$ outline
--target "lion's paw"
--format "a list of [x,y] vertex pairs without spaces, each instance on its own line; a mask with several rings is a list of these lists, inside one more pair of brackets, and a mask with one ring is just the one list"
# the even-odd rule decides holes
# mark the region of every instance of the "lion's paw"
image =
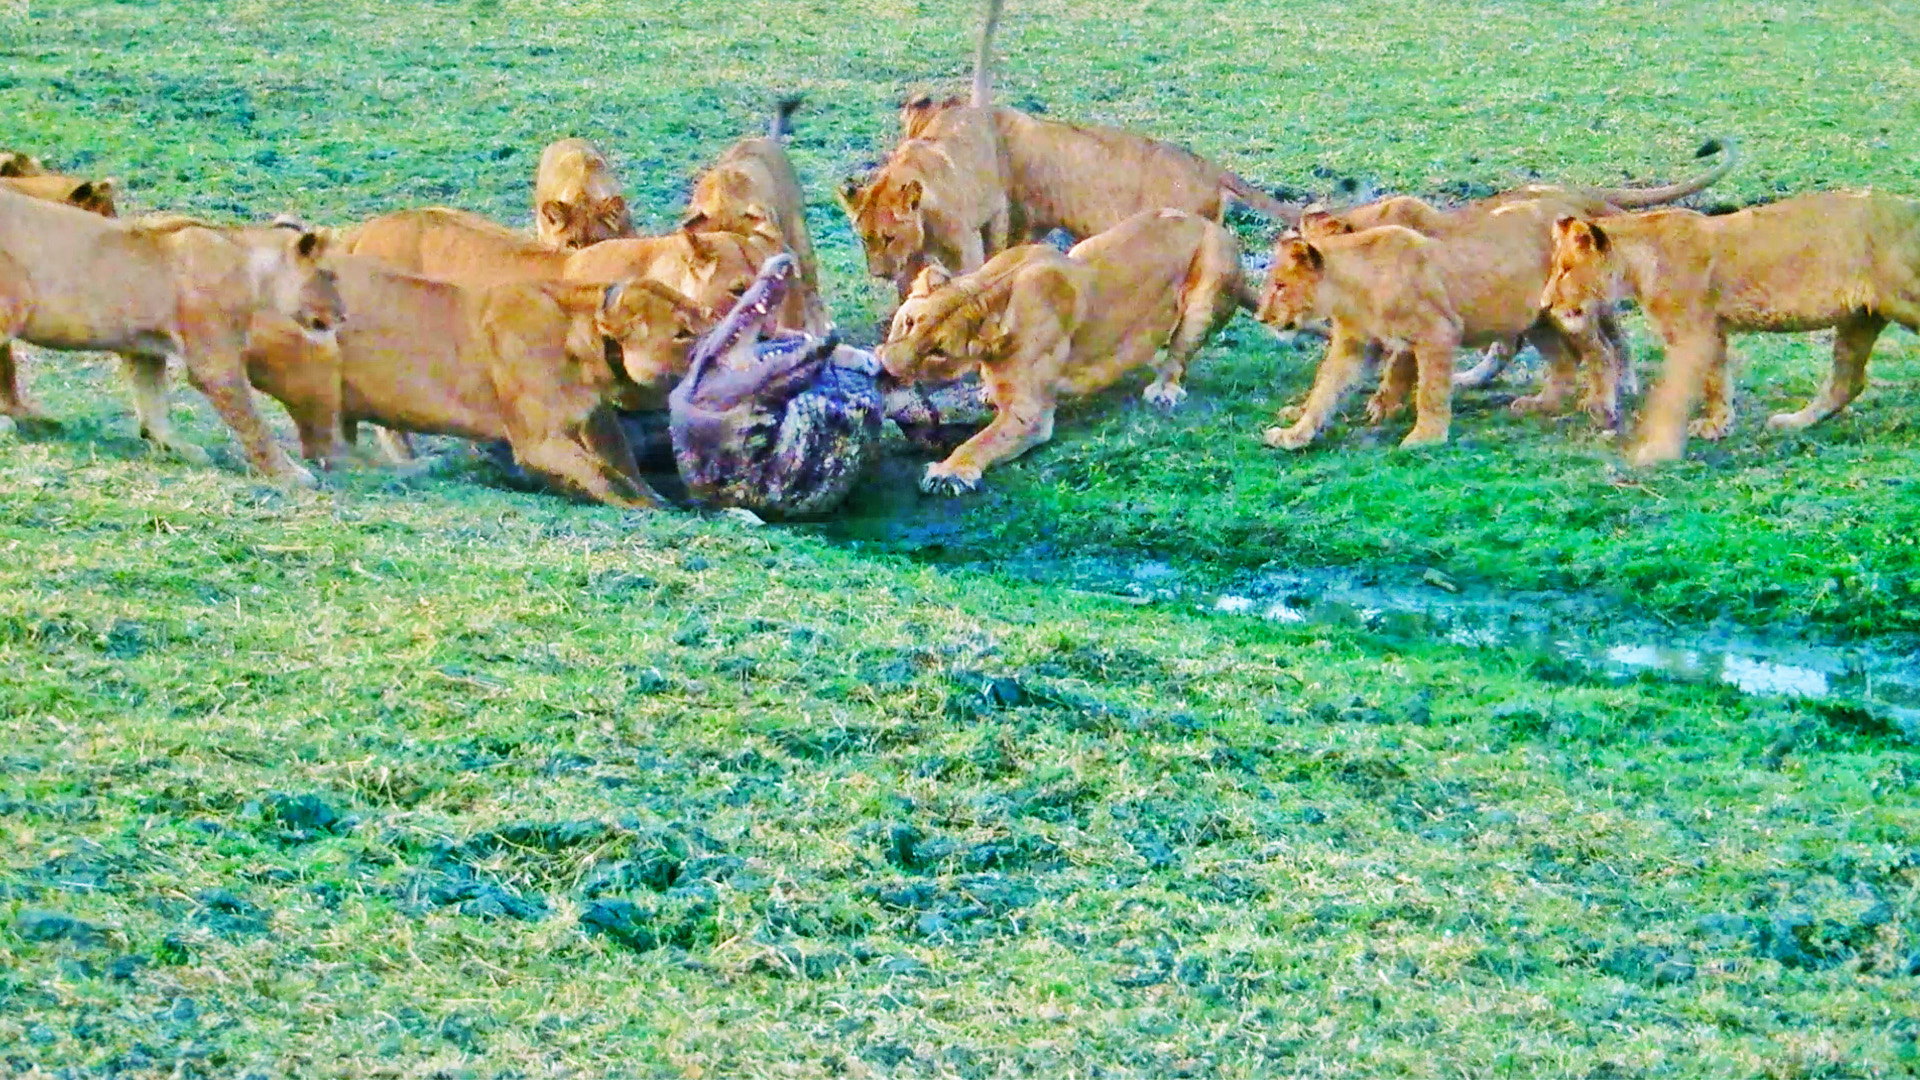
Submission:
[[1404,402],[1387,399],[1378,392],[1368,398],[1365,405],[1365,413],[1369,424],[1377,426],[1399,411]]
[[1442,445],[1448,441],[1448,431],[1446,427],[1424,426],[1416,424],[1403,439],[1399,445],[1403,449],[1409,449],[1430,446]]
[[1701,417],[1690,422],[1688,426],[1688,434],[1693,437],[1714,441],[1722,440],[1730,433],[1733,423],[1731,415],[1712,417]]
[[314,473],[300,464],[289,459],[280,464],[279,479],[288,486],[307,489],[317,489],[320,483]]
[[1779,431],[1797,431],[1810,427],[1814,420],[1800,412],[1785,412],[1771,415],[1767,420],[1765,425],[1768,430]]
[[959,496],[976,490],[980,480],[980,472],[971,469],[950,467],[941,462],[928,465],[919,485],[922,491],[929,494],[944,494],[950,496]]
[[1262,437],[1264,444],[1270,448],[1290,450],[1301,450],[1312,442],[1314,434],[1313,430],[1303,428],[1298,424],[1288,427],[1273,426],[1265,430]]
[[1682,455],[1681,448],[1666,441],[1648,441],[1634,448],[1628,455],[1629,464],[1638,468],[1646,468],[1678,460]]
[[191,466],[206,467],[213,465],[212,455],[203,448],[191,443],[176,441],[169,441],[158,445],[159,449],[172,454]]
[[1509,407],[1512,413],[1521,416],[1559,411],[1562,403],[1562,396],[1543,393],[1520,396],[1513,400]]
[[1180,384],[1157,379],[1143,390],[1143,397],[1146,402],[1165,411],[1170,411],[1186,399],[1188,392]]

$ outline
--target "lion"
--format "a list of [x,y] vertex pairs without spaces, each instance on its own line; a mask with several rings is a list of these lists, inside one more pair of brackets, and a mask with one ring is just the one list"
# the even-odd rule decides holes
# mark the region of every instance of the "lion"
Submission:
[[987,110],[955,107],[931,114],[901,143],[867,183],[848,179],[837,193],[862,244],[871,276],[893,282],[900,297],[905,297],[916,276],[931,262],[956,273],[971,273],[1008,245],[1011,227],[1008,181],[992,116]]
[[818,266],[805,221],[804,194],[783,146],[792,115],[802,102],[798,96],[780,99],[767,136],[744,139],[732,146],[695,184],[681,228],[693,234],[734,233],[758,238],[771,249],[788,251],[796,258],[799,287],[790,288],[775,323],[776,327],[824,335],[830,321],[820,295]]
[[902,143],[870,185],[849,184],[841,194],[868,255],[870,273],[904,287],[929,260],[964,273],[1008,244],[1041,237],[1057,228],[1080,240],[1111,229],[1138,213],[1163,208],[1180,210],[1219,222],[1229,203],[1236,201],[1290,224],[1298,219],[1300,208],[1278,200],[1232,172],[1180,147],[1120,129],[1041,120],[1019,110],[991,105],[991,54],[1004,0],[989,0],[977,51],[971,97],[938,101],[930,95],[913,96],[902,109]]
[[[1920,333],[1920,200],[1875,192],[1810,194],[1717,217],[1668,209],[1592,220],[1569,216],[1553,223],[1553,269],[1538,301],[1569,329],[1584,327],[1617,298],[1635,297],[1667,347],[1667,364],[1643,411],[1641,439],[1629,456],[1633,464],[1646,465],[1681,458],[1688,435],[1723,437],[1733,422],[1726,360],[1729,333],[1793,333],[1832,327],[1836,331],[1831,369],[1819,393],[1798,411],[1771,416],[1766,425],[1773,430],[1802,430],[1843,410],[1866,386],[1865,368],[1877,337],[1891,321]],[[1689,426],[1686,418],[1704,391],[1706,402],[1702,417]]]
[[520,466],[609,506],[659,507],[661,501],[640,477],[623,437],[606,435],[610,406],[634,405],[630,369],[657,366],[659,353],[684,349],[694,340],[693,313],[684,298],[656,282],[640,280],[605,286],[550,281],[505,283],[475,290],[391,270],[373,259],[348,256],[331,260],[353,319],[340,328],[334,348],[316,348],[283,319],[258,318],[245,357],[253,384],[288,403],[307,456],[331,465],[341,457],[361,420],[393,429],[509,442]]
[[999,145],[1016,239],[1040,237],[1058,227],[1077,238],[1085,238],[1114,227],[1137,212],[1161,208],[1180,209],[1218,222],[1233,201],[1289,224],[1297,222],[1302,208],[1275,198],[1238,175],[1178,146],[1121,129],[1039,119],[1015,108],[991,106],[992,45],[1004,0],[990,0],[976,56],[970,99],[951,98],[939,104],[926,94],[909,101],[903,110],[903,129],[909,137],[923,136],[950,111],[976,109],[990,115]]
[[760,263],[778,249],[757,237],[679,229],[663,236],[612,239],[573,251],[549,247],[477,214],[446,208],[425,208],[384,214],[361,224],[341,239],[346,253],[373,257],[406,272],[475,288],[513,282],[561,280],[605,285],[634,278],[649,278],[673,289],[719,316],[752,284]]
[[534,203],[536,235],[545,244],[568,249],[581,248],[603,240],[633,236],[634,229],[628,207],[612,169],[600,151],[585,139],[569,138],[553,142],[543,150],[536,173]]
[[323,232],[270,228],[218,228],[177,216],[159,222],[127,223],[8,191],[0,194],[0,413],[12,418],[43,419],[22,397],[11,349],[14,340],[56,349],[119,352],[131,382],[141,433],[147,440],[199,465],[211,462],[206,451],[180,440],[170,426],[166,395],[167,357],[180,356],[192,380],[239,439],[251,465],[269,477],[310,486],[315,478],[277,445],[255,408],[241,356],[255,314],[278,312],[315,340],[327,341],[346,314],[332,274],[320,264],[328,243]]
[[[1455,300],[1460,303],[1468,289],[1478,292],[1473,307],[1516,311],[1532,301],[1537,285],[1544,284],[1551,257],[1551,222],[1566,203],[1558,198],[1510,203],[1460,221],[1438,235],[1421,232],[1456,249],[1460,256],[1451,260]],[[1629,344],[1610,308],[1596,321],[1605,349],[1578,353],[1564,349],[1551,353],[1543,387],[1537,393],[1516,398],[1509,407],[1516,415],[1561,411],[1576,389],[1580,358],[1603,360],[1605,367],[1589,365],[1583,407],[1602,430],[1618,429],[1620,389],[1632,381]],[[1414,369],[1414,356],[1400,348],[1386,361],[1379,390],[1368,402],[1368,416],[1376,423],[1399,409]],[[1310,242],[1358,231],[1342,217],[1312,210],[1302,217],[1299,233]],[[1525,334],[1492,342],[1487,352],[1508,358],[1525,344]],[[1457,389],[1464,383],[1457,371],[1450,382]],[[1374,344],[1367,346],[1370,361],[1381,348]],[[1483,358],[1475,372],[1489,365]]]
[[[1722,160],[1703,174],[1681,182],[1649,188],[1615,188],[1562,185],[1528,185],[1444,210],[1414,196],[1394,196],[1331,213],[1332,219],[1353,232],[1388,224],[1399,225],[1438,239],[1448,239],[1484,227],[1488,215],[1504,207],[1523,202],[1554,204],[1560,213],[1591,218],[1670,203],[1705,190],[1730,173],[1738,163],[1738,147],[1730,140],[1708,139],[1695,154],[1696,158],[1720,154]],[[1496,342],[1488,346],[1484,359],[1467,371],[1454,373],[1455,388],[1479,388],[1488,384],[1503,371],[1518,350],[1519,342]],[[1621,361],[1620,380],[1629,393],[1638,393],[1637,379],[1627,356],[1625,336],[1609,321],[1606,331]],[[1549,372],[1549,393],[1562,396],[1568,388],[1553,381],[1563,373]]]
[[1331,341],[1299,418],[1290,428],[1270,427],[1263,435],[1268,446],[1300,450],[1314,439],[1353,379],[1370,344],[1413,358],[1411,371],[1403,362],[1390,365],[1368,413],[1376,423],[1398,411],[1415,376],[1416,422],[1400,445],[1410,447],[1444,443],[1449,435],[1453,354],[1461,346],[1525,337],[1557,367],[1570,352],[1602,376],[1613,370],[1605,343],[1594,334],[1573,334],[1545,317],[1524,285],[1545,277],[1524,240],[1534,228],[1532,204],[1520,203],[1488,219],[1504,226],[1445,242],[1393,224],[1311,241],[1295,235],[1281,238],[1256,317],[1277,329],[1297,329],[1323,320],[1331,324]]
[[63,203],[103,217],[112,218],[118,216],[114,198],[117,183],[111,178],[93,180],[44,172],[30,176],[0,178],[0,188],[57,203]]
[[1109,386],[1126,372],[1152,363],[1156,376],[1142,394],[1148,402],[1169,409],[1187,396],[1181,382],[1191,356],[1237,308],[1257,302],[1243,281],[1237,242],[1228,230],[1202,216],[1172,209],[1140,213],[1062,254],[1046,244],[1021,245],[998,254],[973,274],[950,278],[938,265],[922,269],[907,299],[895,313],[879,358],[889,375],[902,382],[951,380],[978,366],[996,412],[992,422],[943,461],[928,465],[920,487],[957,494],[976,487],[985,469],[1050,440],[1058,395],[1086,394]]

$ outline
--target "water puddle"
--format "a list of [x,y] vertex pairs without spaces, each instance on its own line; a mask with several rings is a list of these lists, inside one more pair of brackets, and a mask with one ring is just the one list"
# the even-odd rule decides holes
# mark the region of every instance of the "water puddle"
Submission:
[[1133,603],[1187,602],[1223,617],[1254,618],[1295,625],[1340,627],[1388,640],[1439,642],[1470,649],[1501,650],[1570,664],[1605,678],[1624,679],[1647,675],[1692,683],[1719,683],[1758,697],[1832,701],[1866,708],[1920,743],[1920,651],[1878,643],[1839,645],[1765,635],[1728,626],[1682,629],[1625,614],[1605,598],[1556,593],[1500,593],[1463,588],[1436,571],[1381,572],[1337,570],[1283,571],[1260,574],[1228,593],[1198,593],[1185,587],[1180,572],[1169,564],[1152,562],[1123,566],[1091,560],[1052,567],[1036,576]]

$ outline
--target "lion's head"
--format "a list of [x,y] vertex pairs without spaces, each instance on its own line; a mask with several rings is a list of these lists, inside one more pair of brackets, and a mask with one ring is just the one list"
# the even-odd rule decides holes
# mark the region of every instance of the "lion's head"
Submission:
[[986,359],[991,345],[983,331],[986,313],[977,274],[953,280],[945,269],[935,264],[925,267],[913,281],[907,297],[893,315],[888,338],[879,351],[879,359],[889,375],[901,382],[955,380]]
[[1597,306],[1610,303],[1617,288],[1618,273],[1608,235],[1597,224],[1574,217],[1565,216],[1555,219],[1553,227],[1553,249],[1550,273],[1539,302],[1570,333],[1582,333]]
[[839,191],[839,197],[864,248],[871,276],[903,285],[917,268],[917,259],[926,246],[926,230],[922,211],[923,185],[918,178],[902,178],[884,171],[869,184],[863,186],[856,180],[848,179]]
[[1321,283],[1325,272],[1324,258],[1320,249],[1308,240],[1297,236],[1282,237],[1276,247],[1256,316],[1262,322],[1278,330],[1301,330],[1316,314]]
[[714,312],[674,289],[651,279],[637,278],[606,286],[594,322],[599,334],[619,350],[621,366],[630,380],[641,387],[654,388],[685,373],[690,346],[718,319]]

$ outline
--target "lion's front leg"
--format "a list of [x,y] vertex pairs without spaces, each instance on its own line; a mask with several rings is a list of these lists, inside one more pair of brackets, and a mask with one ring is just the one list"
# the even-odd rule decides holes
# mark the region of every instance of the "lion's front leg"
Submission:
[[665,504],[644,481],[625,475],[618,466],[563,435],[554,433],[530,438],[515,438],[514,455],[525,468],[604,504],[627,509],[658,509]]
[[1686,330],[1663,332],[1667,345],[1667,360],[1660,379],[1652,392],[1643,413],[1641,441],[1629,457],[1632,464],[1641,466],[1676,460],[1684,454],[1690,412],[1700,396],[1709,368],[1723,362],[1726,348],[1725,334],[1710,313],[1693,320]]
[[1336,329],[1335,335],[1322,362],[1298,420],[1289,427],[1270,426],[1263,434],[1263,441],[1270,447],[1294,450],[1303,448],[1313,441],[1356,376],[1366,352],[1365,342],[1343,330]]
[[1066,362],[1070,342],[1062,338],[1038,364],[1006,365],[1013,370],[1006,372],[983,369],[982,373],[997,410],[993,421],[951,453],[944,461],[928,465],[920,484],[923,491],[957,494],[976,488],[986,468],[1014,458],[1051,439],[1055,416],[1054,376]]
[[1416,423],[1399,445],[1404,448],[1443,444],[1447,441],[1450,429],[1453,358],[1459,347],[1458,334],[1447,335],[1418,343],[1414,349],[1418,378],[1415,400]]

